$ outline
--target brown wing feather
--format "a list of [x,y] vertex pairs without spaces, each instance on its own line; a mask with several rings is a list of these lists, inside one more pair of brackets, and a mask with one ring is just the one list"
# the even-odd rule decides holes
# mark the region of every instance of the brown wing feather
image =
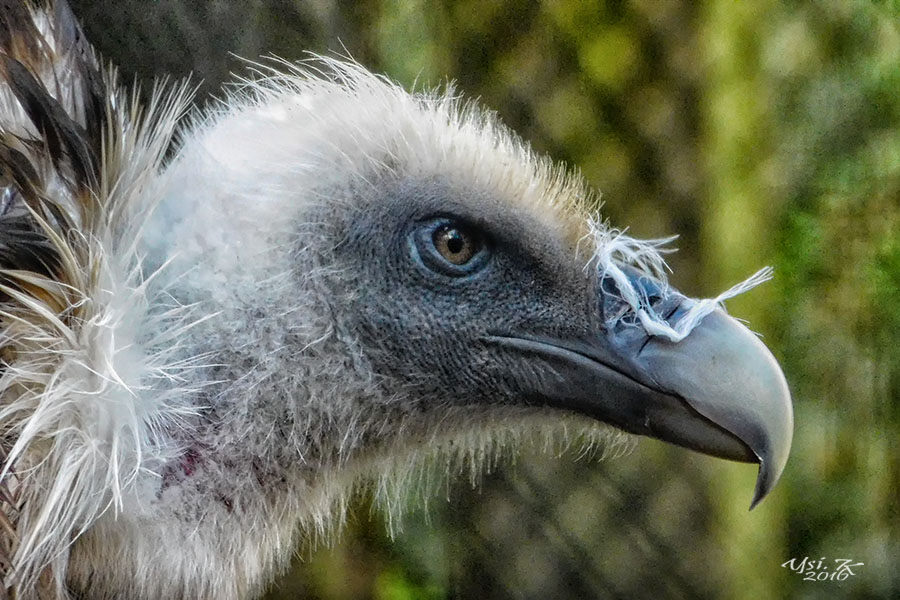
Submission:
[[[65,2],[0,0],[0,200],[0,375],[15,362],[19,349],[14,328],[17,319],[32,319],[34,305],[48,308],[61,317],[73,306],[67,290],[83,289],[77,282],[89,265],[85,249],[77,248],[81,235],[71,235],[73,230],[89,233],[98,211],[95,189],[100,178],[103,137],[108,115],[108,97],[99,63]],[[52,597],[51,574],[13,573],[18,536],[17,522],[23,510],[20,479],[6,458],[17,437],[19,423],[0,423],[0,463],[3,467],[0,494],[0,596]],[[15,394],[15,386],[0,386],[0,393]],[[0,406],[14,401],[0,396]]]
[[64,275],[59,269],[59,258],[43,227],[51,223],[65,239],[69,228],[88,225],[92,202],[90,196],[99,176],[102,139],[106,116],[102,76],[96,59],[68,6],[63,2],[22,2],[15,0],[1,0],[0,5],[0,117],[0,189],[8,202],[0,215],[0,268],[31,271],[55,279]]

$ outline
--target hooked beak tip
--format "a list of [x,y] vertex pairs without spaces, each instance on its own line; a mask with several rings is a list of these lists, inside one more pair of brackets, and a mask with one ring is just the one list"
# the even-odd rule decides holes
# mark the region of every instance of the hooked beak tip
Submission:
[[736,320],[718,310],[706,317],[703,322],[682,341],[676,344],[650,341],[642,357],[648,369],[663,386],[676,393],[701,415],[721,429],[723,436],[712,438],[715,444],[698,436],[697,422],[679,429],[671,441],[708,453],[736,460],[759,463],[759,471],[750,509],[754,508],[775,486],[785,467],[790,450],[793,430],[793,413],[789,389],[777,361],[757,336]]
[[754,494],[750,504],[749,510],[752,511],[768,494],[774,487],[780,477],[780,473],[775,474],[769,465],[769,461],[761,458],[759,466],[759,471],[754,491]]

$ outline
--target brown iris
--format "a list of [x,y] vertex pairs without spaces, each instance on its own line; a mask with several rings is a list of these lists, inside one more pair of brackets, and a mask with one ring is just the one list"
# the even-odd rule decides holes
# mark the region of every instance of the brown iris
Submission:
[[454,265],[463,265],[470,261],[481,249],[480,240],[465,229],[452,225],[444,225],[435,230],[433,237],[434,246],[442,257]]

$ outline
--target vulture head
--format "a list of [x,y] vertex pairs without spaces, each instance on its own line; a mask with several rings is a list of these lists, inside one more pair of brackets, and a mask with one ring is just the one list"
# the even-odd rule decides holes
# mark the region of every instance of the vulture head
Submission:
[[447,92],[412,93],[352,62],[324,59],[263,69],[215,107],[184,116],[187,93],[161,86],[144,107],[122,90],[99,63],[64,3],[0,4],[0,446],[3,462],[0,502],[4,585],[22,598],[249,598],[258,593],[285,562],[298,538],[326,534],[340,525],[348,494],[367,481],[387,503],[429,463],[442,472],[477,465],[524,438],[579,439],[598,444],[611,430],[652,437],[702,453],[760,465],[753,505],[771,490],[785,466],[793,434],[789,390],[774,357],[751,331],[723,311],[720,301],[764,280],[766,271],[714,299],[695,300],[668,286],[659,241],[636,241],[594,216],[595,200],[579,179],[534,153],[492,114]]

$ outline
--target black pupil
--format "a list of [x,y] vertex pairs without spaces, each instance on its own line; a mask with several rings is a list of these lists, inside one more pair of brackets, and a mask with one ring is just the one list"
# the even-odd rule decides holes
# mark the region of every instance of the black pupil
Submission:
[[446,234],[447,237],[446,242],[447,248],[451,253],[456,254],[460,253],[464,249],[465,241],[459,230],[451,229]]

